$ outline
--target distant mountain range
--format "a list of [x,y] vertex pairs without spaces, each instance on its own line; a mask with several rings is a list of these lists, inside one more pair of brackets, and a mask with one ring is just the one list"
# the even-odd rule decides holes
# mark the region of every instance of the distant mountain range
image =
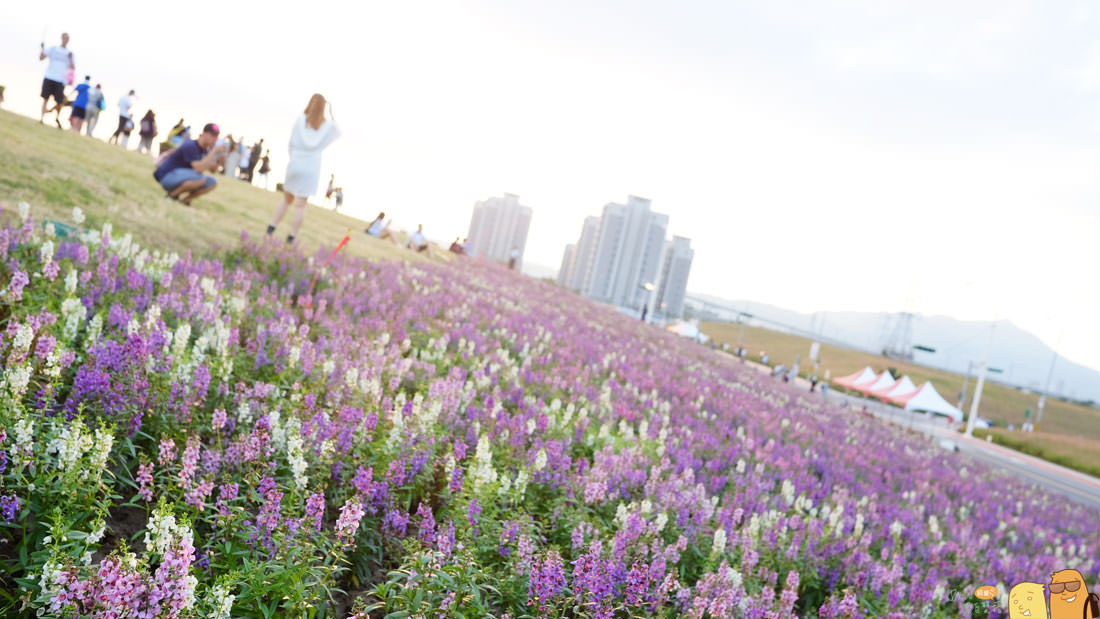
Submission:
[[[892,341],[903,341],[905,337],[894,337],[902,315],[882,312],[820,312],[806,314],[752,301],[727,300],[709,295],[689,293],[686,304],[704,316],[732,321],[738,311],[754,315],[748,323],[820,339],[825,342],[880,354]],[[915,351],[914,362],[962,374],[966,373],[969,362],[979,363],[984,356],[992,322],[964,321],[944,316],[912,315],[909,343],[936,349],[935,353]],[[990,367],[1003,369],[1003,374],[989,376],[995,382],[1037,390],[1043,389],[1055,352],[1037,337],[1007,321],[997,321],[990,359]],[[1073,399],[1100,402],[1100,372],[1058,356],[1050,385],[1051,392]]]

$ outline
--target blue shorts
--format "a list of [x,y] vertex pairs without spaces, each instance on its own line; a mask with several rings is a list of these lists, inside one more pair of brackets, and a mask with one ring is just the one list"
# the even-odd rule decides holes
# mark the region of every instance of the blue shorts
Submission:
[[204,175],[190,168],[177,168],[164,175],[160,181],[161,186],[167,191],[171,192],[184,182],[195,180],[205,180],[202,189],[213,187],[217,181],[211,176]]

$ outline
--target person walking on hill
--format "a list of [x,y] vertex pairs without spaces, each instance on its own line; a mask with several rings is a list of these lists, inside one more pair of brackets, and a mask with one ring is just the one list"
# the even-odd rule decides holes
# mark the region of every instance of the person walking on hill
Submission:
[[254,173],[263,152],[263,138],[259,142],[253,145],[249,154],[248,161],[244,176],[250,184],[253,182]]
[[270,165],[270,151],[266,150],[261,160],[261,164],[258,172],[263,178],[265,191],[268,187],[268,179],[271,168]]
[[105,107],[105,98],[100,85],[98,82],[88,95],[88,102],[85,111],[85,133],[87,137],[92,137],[100,113]]
[[205,126],[202,133],[197,140],[189,140],[173,151],[155,171],[153,176],[168,193],[169,197],[190,206],[194,199],[213,190],[217,183],[215,177],[202,174],[204,172],[212,172],[216,170],[226,150],[226,146],[215,146],[220,131],[218,125],[210,123]]
[[152,147],[153,139],[158,133],[155,117],[155,113],[149,109],[141,120],[139,132],[140,142],[137,151],[139,153],[145,152],[147,154],[152,154]]
[[128,94],[120,98],[118,102],[119,112],[119,122],[116,130],[108,141],[110,143],[121,143],[124,149],[128,147],[128,139],[134,126],[131,110],[134,102],[133,98],[135,94],[135,90],[130,90]]
[[230,135],[227,139],[227,154],[223,169],[223,174],[230,176],[235,176],[237,167],[240,160],[240,144]]
[[295,121],[289,145],[290,157],[283,186],[284,197],[277,206],[267,230],[268,235],[272,235],[293,201],[295,212],[287,242],[292,243],[299,232],[304,219],[307,198],[318,191],[322,156],[323,150],[341,135],[334,121],[325,119],[325,97],[314,93],[302,115]]
[[251,149],[246,148],[242,140],[240,147],[241,158],[238,164],[237,178],[243,180],[247,180],[247,175],[248,167],[250,163],[249,159],[251,154]]
[[40,118],[40,123],[44,123],[44,116],[50,109],[47,102],[52,98],[57,106],[63,106],[65,101],[64,90],[66,83],[71,83],[70,74],[75,71],[75,63],[73,53],[67,48],[70,38],[68,33],[61,33],[61,46],[53,46],[47,49],[43,41],[40,45],[40,60],[49,59],[41,90],[42,106]]
[[73,99],[70,120],[71,129],[79,134],[86,116],[86,109],[88,105],[90,92],[91,91],[90,76],[85,76],[85,80],[74,88],[75,96]]

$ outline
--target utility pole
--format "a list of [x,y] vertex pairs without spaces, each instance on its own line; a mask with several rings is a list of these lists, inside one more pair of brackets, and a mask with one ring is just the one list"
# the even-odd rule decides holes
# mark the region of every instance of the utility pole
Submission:
[[964,382],[960,393],[957,408],[962,410],[964,406],[969,380],[973,369],[973,362],[968,360],[968,367],[967,372],[964,378]]
[[976,385],[974,398],[971,407],[966,430],[966,437],[973,437],[973,430],[979,410],[979,406],[986,375],[988,369],[989,359],[996,323],[994,322],[991,326],[989,338],[987,345],[985,356],[979,367],[978,381]]
[[[734,352],[739,352],[741,348],[744,329],[745,324],[743,318],[751,318],[754,316],[744,311],[738,313],[737,319],[739,323],[739,333],[737,343],[737,351]],[[739,356],[742,360],[743,363],[744,358]]]
[[[1037,429],[1041,422],[1047,395],[1050,390],[1050,385],[1053,375],[1053,373],[1058,356],[1057,350],[1054,351],[1043,393],[1040,396],[1038,404],[1038,408],[1035,426]],[[1061,340],[1061,336],[1059,339],[1059,347]]]

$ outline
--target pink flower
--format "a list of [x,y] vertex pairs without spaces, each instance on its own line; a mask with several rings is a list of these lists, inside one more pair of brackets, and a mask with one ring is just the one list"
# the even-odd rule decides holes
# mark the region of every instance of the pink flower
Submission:
[[153,472],[153,462],[148,462],[140,465],[136,479],[139,483],[139,489],[138,494],[147,502],[151,502],[153,495],[149,485],[153,482],[152,470]]
[[353,498],[348,500],[342,508],[335,527],[337,536],[343,543],[354,543],[354,537],[364,512],[361,504],[358,498]]
[[173,440],[168,438],[164,438],[160,440],[159,449],[159,456],[158,460],[161,465],[165,466],[169,463],[175,460],[177,455],[176,446]]

